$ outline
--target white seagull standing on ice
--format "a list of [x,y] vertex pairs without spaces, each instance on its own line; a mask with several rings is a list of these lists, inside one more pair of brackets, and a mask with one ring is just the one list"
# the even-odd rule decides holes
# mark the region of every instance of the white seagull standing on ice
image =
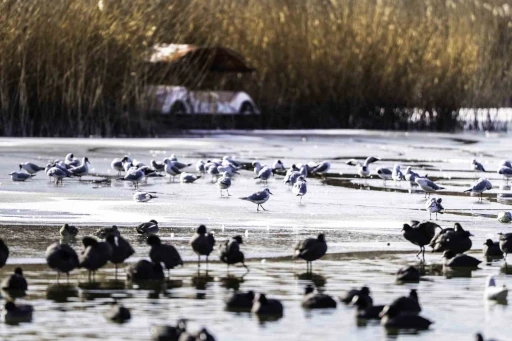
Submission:
[[358,167],[357,171],[358,175],[362,178],[366,178],[370,176],[370,173],[369,164],[373,163],[377,161],[380,161],[380,159],[372,156],[369,156],[362,164],[360,161],[353,159],[347,160],[346,164]]
[[384,182],[384,186],[386,183],[386,181],[392,179],[392,171],[388,168],[381,167],[376,170],[377,177],[378,175]]
[[442,199],[441,198],[435,199],[437,198],[431,198],[430,201],[427,201],[426,206],[426,208],[429,213],[429,219],[431,219],[432,212],[436,214],[436,221],[437,219],[437,215],[438,213],[443,214],[444,212],[443,213],[444,208],[441,203],[442,203]]
[[490,181],[488,179],[484,178],[480,178],[473,184],[471,188],[464,191],[464,192],[468,192],[480,194],[480,201],[484,200],[483,199],[483,192],[487,190],[491,190],[492,189],[492,185]]
[[216,184],[220,191],[221,196],[222,198],[223,194],[222,191],[225,190],[227,191],[227,195],[230,196],[228,188],[229,189],[230,188],[232,183],[231,180],[230,176],[228,172],[223,172],[221,177],[217,180]]
[[292,191],[296,196],[300,196],[300,202],[302,201],[302,197],[307,193],[307,187],[306,180],[301,174],[293,186]]
[[261,206],[261,208],[265,211],[266,211],[262,205],[263,203],[267,202],[270,197],[271,193],[272,194],[268,188],[266,188],[263,190],[255,193],[247,197],[243,197],[239,199],[244,200],[252,202],[256,204],[257,204],[257,211],[259,211],[259,207]]
[[416,184],[425,192],[425,197],[427,197],[427,193],[430,198],[430,194],[440,190],[444,189],[444,187],[439,186],[432,181],[426,178],[420,178],[418,176],[415,180]]

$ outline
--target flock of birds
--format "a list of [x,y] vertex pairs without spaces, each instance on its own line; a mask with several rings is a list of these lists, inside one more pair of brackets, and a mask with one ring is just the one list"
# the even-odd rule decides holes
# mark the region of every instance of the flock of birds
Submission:
[[[152,159],[149,166],[125,156],[112,161],[111,166],[117,173],[117,180],[131,182],[135,188],[133,200],[146,203],[156,197],[154,193],[139,191],[139,184],[151,177],[164,177],[166,173],[173,181],[177,175],[182,183],[192,183],[208,173],[222,195],[230,196],[231,179],[244,169],[244,164],[227,156],[217,160],[199,161],[195,166],[197,174],[187,173],[184,169],[193,164],[179,162],[176,156],[172,155],[161,162]],[[95,272],[110,262],[115,265],[117,278],[117,267],[134,254],[134,249],[115,226],[98,230],[96,237],[87,236],[82,239],[83,249],[79,254],[66,242],[57,242],[49,246],[46,252],[47,265],[59,274],[63,273],[67,275],[76,268],[83,268],[89,270],[89,280],[94,277]],[[425,247],[430,246],[434,252],[443,252],[443,267],[448,271],[471,271],[477,268],[481,261],[465,253],[472,248],[471,233],[457,223],[451,228],[444,228],[430,221],[422,222],[414,221],[403,225],[402,231],[405,239],[421,248],[417,255],[424,262]],[[384,327],[395,329],[428,329],[433,322],[419,315],[421,311],[417,290],[411,290],[408,296],[399,297],[388,305],[374,305],[369,287],[350,290],[340,301],[355,306],[356,316],[360,319],[379,319]],[[165,280],[164,270],[169,271],[184,264],[176,248],[170,244],[164,244],[158,236],[158,223],[153,220],[136,227],[137,232],[147,237],[147,243],[150,247],[149,258],[131,264],[126,268],[127,278],[132,281],[158,281]],[[332,167],[328,161],[296,165],[286,169],[279,159],[270,166],[253,161],[254,179],[259,179],[264,185],[275,174],[284,175],[284,183],[290,185],[294,194],[301,199],[307,192],[306,178],[310,175],[325,175]],[[13,181],[25,181],[42,170],[59,185],[64,178],[85,176],[89,174],[89,161],[86,156],[79,160],[69,153],[63,161],[57,160],[41,167],[29,162],[19,164],[20,172],[10,172]],[[233,292],[226,300],[226,309],[251,312],[262,317],[282,317],[284,309],[279,299],[268,298],[265,293]],[[373,174],[384,180],[406,181],[424,191],[426,197],[445,189],[424,176],[420,176],[408,166],[403,174],[398,164],[391,169],[382,167]],[[152,329],[155,340],[215,340],[205,328],[193,335],[186,332],[186,321],[180,319],[176,326],[159,326]],[[324,234],[319,234],[317,238],[309,238],[297,244],[294,250],[294,257],[306,260],[308,272],[312,272],[312,262],[326,255],[327,245]],[[248,270],[243,253],[240,248],[243,243],[242,236],[235,236],[218,246],[219,260],[228,265],[240,264]],[[215,237],[201,224],[191,239],[189,244],[198,257],[198,267],[200,267],[200,257],[205,255],[208,268],[208,258],[215,248]],[[483,251],[486,258],[506,260],[507,253],[512,252],[512,233],[500,234],[499,241],[486,240]],[[323,309],[336,308],[336,299],[307,285],[301,305],[307,309]],[[13,298],[5,303],[3,315],[6,321],[30,320],[33,310],[30,305],[16,305]],[[27,290],[27,284],[21,268],[16,268],[14,273],[1,285],[3,290],[23,292]],[[494,300],[505,300],[509,290],[505,287],[497,287],[495,277],[489,276],[484,293],[486,298]],[[371,176],[370,164],[381,160],[370,155],[364,162],[352,159],[345,163],[357,167],[357,174],[365,179]],[[398,270],[397,277],[398,282],[419,282],[423,270],[412,266]],[[113,321],[122,322],[131,318],[129,309],[115,302],[106,316]],[[257,212],[267,202],[272,194],[268,187],[241,199],[257,204]],[[492,189],[492,185],[487,178],[479,178],[467,191],[482,196],[483,192]],[[425,206],[429,214],[443,213],[442,198],[429,198]],[[502,175],[507,182],[512,175],[512,164],[504,160],[497,173]],[[65,224],[60,231],[61,237],[74,238],[78,232],[78,228]],[[9,254],[7,246],[0,240],[0,266],[4,265]],[[471,164],[476,174],[486,171],[480,162],[472,160]],[[476,339],[483,340],[482,336],[478,334]]]
[[[199,179],[206,174],[210,174],[220,192],[220,196],[224,196],[224,190],[227,196],[231,196],[228,191],[232,185],[232,177],[239,174],[239,170],[243,169],[245,165],[226,155],[221,159],[203,161],[199,160],[195,166],[197,174],[189,173],[183,170],[193,164],[179,162],[174,154],[169,157],[164,158],[162,162],[151,160],[150,166],[129,157],[115,158],[111,163],[111,168],[117,172],[118,180],[132,183],[135,189],[133,200],[139,202],[147,202],[157,197],[154,192],[139,191],[140,182],[147,182],[147,178],[162,178],[167,174],[173,182],[178,175],[181,183],[192,183]],[[293,194],[299,197],[302,203],[302,197],[307,194],[307,183],[306,176],[311,175],[321,175],[327,173],[331,166],[329,162],[325,161],[319,163],[311,162],[298,166],[292,165],[287,171],[281,160],[276,160],[272,166],[264,165],[257,161],[253,162],[254,179],[258,179],[266,186],[270,177],[277,173],[284,175],[284,183],[290,186]],[[89,175],[89,160],[86,156],[80,160],[74,157],[74,153],[70,153],[62,160],[56,160],[49,163],[44,168],[31,162],[19,163],[19,171],[10,173],[12,181],[25,181],[36,175],[39,171],[44,171],[47,176],[54,180],[57,185],[63,183],[64,178],[79,178]],[[266,210],[262,205],[267,202],[272,194],[269,189],[264,189],[239,199],[248,201],[257,205],[257,210]]]

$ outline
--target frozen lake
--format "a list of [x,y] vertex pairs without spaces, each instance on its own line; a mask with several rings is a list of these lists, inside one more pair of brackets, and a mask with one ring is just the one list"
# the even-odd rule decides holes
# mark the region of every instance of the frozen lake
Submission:
[[[483,242],[488,238],[496,240],[498,232],[509,232],[511,224],[501,224],[496,219],[498,212],[512,209],[507,200],[497,200],[497,196],[511,192],[499,188],[504,182],[496,171],[502,160],[512,158],[512,139],[509,135],[489,134],[485,135],[369,132],[363,131],[327,131],[239,132],[224,133],[197,132],[187,137],[152,139],[0,139],[0,236],[11,248],[8,265],[0,271],[2,277],[11,272],[14,264],[22,264],[29,279],[28,301],[35,305],[34,322],[18,326],[0,325],[0,335],[11,340],[54,339],[60,336],[72,339],[144,340],[149,338],[149,327],[154,324],[173,323],[180,317],[188,317],[192,329],[204,325],[220,340],[339,340],[370,340],[391,338],[380,325],[357,326],[352,308],[340,304],[335,311],[309,313],[299,306],[304,285],[312,282],[336,297],[355,286],[370,285],[375,303],[386,303],[414,288],[418,289],[424,316],[436,322],[428,332],[398,336],[399,340],[471,339],[476,331],[504,340],[508,337],[507,329],[502,327],[512,316],[509,307],[485,302],[482,298],[486,275],[492,274],[511,287],[512,279],[502,271],[503,261],[484,264],[468,278],[451,278],[429,268],[434,264],[441,264],[441,254],[428,254],[425,281],[411,285],[396,285],[394,274],[400,266],[417,263],[417,247],[404,240],[400,232],[403,222],[428,219],[423,193],[409,192],[409,184],[386,183],[375,177],[366,181],[354,176],[356,168],[344,163],[351,158],[362,160],[371,155],[382,159],[370,166],[373,174],[377,167],[409,166],[447,189],[440,194],[446,211],[437,223],[446,228],[458,223],[474,234],[472,251],[479,259]],[[75,271],[70,278],[76,292],[56,301],[51,293],[56,277],[44,266],[44,249],[59,238],[58,229],[65,222],[80,228],[79,237],[92,234],[97,227],[116,224],[137,251],[132,261],[147,257],[149,248],[135,232],[135,225],[154,218],[160,223],[160,237],[176,246],[186,261],[185,267],[172,272],[174,282],[155,298],[150,292],[113,281],[113,267],[99,271],[100,287],[89,287],[85,271]],[[288,167],[293,163],[327,160],[333,165],[326,179],[308,178],[308,194],[300,202],[276,174],[267,185],[274,194],[265,205],[266,212],[256,212],[256,205],[237,199],[264,188],[249,170],[244,170],[234,179],[230,198],[221,198],[209,175],[192,184],[182,184],[165,179],[151,179],[140,189],[157,192],[158,198],[146,204],[132,201],[132,184],[115,180],[116,172],[109,168],[112,159],[126,155],[148,164],[152,158],[160,161],[171,154],[188,163],[231,155],[234,159],[249,162],[257,160],[270,165],[278,158]],[[205,224],[220,241],[236,234],[247,235],[243,248],[251,270],[242,280],[243,269],[235,268],[227,278],[224,264],[212,263],[208,277],[196,274],[195,257],[187,243],[198,224]],[[70,151],[77,157],[88,156],[93,174],[82,181],[65,179],[63,185],[55,186],[42,172],[26,182],[12,182],[8,174],[21,162],[29,161],[44,166],[49,160],[62,159]],[[284,300],[285,314],[280,321],[261,323],[249,314],[236,314],[224,311],[223,300],[232,286],[266,293]],[[324,232],[329,246],[328,258],[314,263],[314,277],[305,276],[305,263],[289,261],[296,241]],[[472,158],[478,159],[488,171],[485,175],[494,185],[481,202],[463,192],[476,178],[469,165]],[[99,313],[106,309],[111,296],[120,297],[132,311],[133,321],[120,326],[109,324]],[[98,184],[91,181],[108,177],[114,179],[108,184]],[[72,244],[79,251],[82,247],[79,240]],[[195,173],[193,166],[186,170]]]

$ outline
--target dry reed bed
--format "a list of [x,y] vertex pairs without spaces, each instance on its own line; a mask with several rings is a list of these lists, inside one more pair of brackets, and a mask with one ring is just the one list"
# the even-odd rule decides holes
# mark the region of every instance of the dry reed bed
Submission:
[[402,109],[415,107],[440,114],[432,119],[438,129],[453,129],[454,111],[463,106],[500,106],[509,101],[512,77],[511,54],[512,45],[511,8],[505,1],[425,0],[402,1],[390,0],[211,0],[166,1],[162,0],[100,1],[68,0],[39,0],[27,1],[5,0],[0,2],[0,85],[1,135],[87,136],[91,134],[109,136],[118,134],[145,135],[153,133],[155,128],[151,118],[143,109],[143,90],[147,82],[147,70],[141,58],[149,47],[158,42],[193,43],[203,45],[223,45],[241,52],[258,71],[245,85],[267,114],[266,125],[285,127],[357,127],[396,128],[408,120],[409,111]]

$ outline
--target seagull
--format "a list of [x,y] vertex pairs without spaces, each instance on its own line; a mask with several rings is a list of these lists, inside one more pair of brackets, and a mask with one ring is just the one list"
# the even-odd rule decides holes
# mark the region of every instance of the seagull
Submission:
[[164,171],[165,169],[165,163],[161,163],[154,160],[151,160],[151,166],[155,171],[160,172]]
[[158,197],[148,192],[139,191],[135,191],[133,195],[133,200],[137,202],[148,202],[154,198],[158,198]]
[[124,169],[123,164],[125,161],[126,163],[131,162],[131,160],[128,156],[124,156],[122,159],[116,158],[112,160],[111,164],[111,168],[112,168],[118,172],[118,176],[120,176],[121,172],[125,171],[125,167]]
[[506,167],[502,167],[496,172],[499,174],[503,175],[503,177],[506,181],[507,185],[508,185],[509,178],[512,177],[512,168]]
[[200,173],[201,174],[205,174],[206,172],[205,164],[203,160],[199,160],[196,165],[196,171]]
[[32,177],[30,174],[22,172],[15,172],[15,171],[8,174],[12,176],[11,177],[12,181],[18,181],[16,182],[24,181]]
[[331,165],[330,163],[326,161],[322,161],[322,162],[315,166],[311,171],[312,174],[323,174],[327,173],[330,169]]
[[87,175],[89,172],[89,166],[88,168],[89,161],[87,157],[84,157],[82,160],[81,164],[79,166],[71,168],[69,170],[74,176],[78,176],[79,178],[80,181],[81,179],[81,177]]
[[164,175],[158,174],[156,170],[148,166],[143,166],[139,167],[135,167],[137,168],[143,172],[145,177],[146,182],[147,184],[147,178],[152,177],[164,177]]
[[268,180],[273,173],[272,169],[270,167],[266,166],[265,166],[261,168],[256,177],[254,177],[254,179],[258,179],[258,178],[264,182],[266,185],[268,181]]
[[507,160],[503,160],[500,165],[500,167],[505,167],[512,168],[512,166],[511,162]]
[[443,214],[444,207],[441,205],[442,200],[441,198],[435,199],[437,198],[431,198],[429,202],[428,200],[426,204],[426,209],[429,213],[429,219],[431,219],[431,214],[434,213],[436,214],[436,221],[437,219],[437,215],[438,213]]
[[259,211],[259,207],[261,206],[261,208],[265,211],[266,211],[262,205],[263,203],[267,202],[270,197],[272,194],[268,188],[265,188],[264,190],[254,193],[247,197],[243,197],[239,199],[249,201],[256,204],[257,204],[257,211]]
[[285,170],[284,164],[283,164],[281,160],[277,160],[273,163],[272,168],[274,170]]
[[169,158],[165,158],[167,159],[164,159],[165,167],[165,172],[169,174],[172,178],[173,183],[174,181],[175,176],[179,175],[182,173],[178,167],[176,166],[175,161],[171,161]]
[[299,168],[299,173],[305,177],[309,176],[308,175],[309,169],[307,165],[301,165],[300,170]]
[[59,180],[62,185],[63,178],[68,177],[70,177],[66,172],[61,169],[56,167],[53,167],[48,170],[47,175],[56,179],[56,183],[58,186]]
[[133,167],[134,167],[134,165],[131,159],[127,157],[126,157],[122,159],[122,166],[125,172],[128,172],[129,169]]
[[293,186],[292,191],[296,196],[300,196],[300,202],[302,201],[302,197],[307,193],[307,187],[306,180],[303,175],[300,175],[297,180]]
[[28,173],[32,175],[40,171],[45,170],[45,168],[41,167],[29,162],[25,162],[27,163],[21,163],[19,164],[19,168],[20,170],[23,169]]
[[484,297],[489,300],[504,301],[506,300],[508,294],[508,290],[505,284],[504,286],[504,283],[502,287],[495,286],[497,285],[493,276],[488,276],[486,281],[486,285],[484,293]]
[[[170,158],[167,158],[173,163],[173,167],[174,166],[179,170],[183,169],[192,165],[191,163],[187,164],[183,163],[178,161],[176,156],[174,155],[176,154],[172,154]],[[165,164],[165,160],[164,158],[164,162]]]
[[472,168],[475,172],[476,175],[479,172],[486,172],[482,164],[477,161],[474,159],[473,158],[471,162]]
[[440,190],[444,189],[444,187],[439,186],[432,181],[424,177],[417,177],[416,179],[415,177],[415,182],[425,193],[425,198],[426,198],[428,193],[428,197],[430,197],[430,194]]
[[381,167],[377,169],[376,174],[382,179],[383,179],[385,185],[387,180],[391,180],[392,178],[392,172],[389,168],[385,168]]
[[404,176],[405,180],[410,182],[410,185],[416,185],[415,179],[420,177],[418,173],[414,172],[410,166],[409,166],[406,168],[406,172]]
[[260,163],[261,162],[256,161],[252,163],[252,165],[254,168],[254,170],[253,170],[256,176],[258,176],[258,175],[260,171],[263,167]]
[[213,183],[215,177],[217,178],[220,173],[218,169],[219,166],[213,163],[212,164],[205,166],[206,170],[207,173],[212,175],[211,183],[212,181]]
[[235,174],[239,174],[238,169],[232,165],[228,165],[224,166],[225,165],[220,165],[216,167],[218,168],[216,169],[220,172],[219,173],[227,172],[230,176],[234,176]]
[[118,180],[125,181],[131,181],[137,190],[139,182],[143,180],[144,176],[144,172],[134,167],[133,167],[128,170],[128,171],[126,175],[122,178],[118,178]]
[[198,179],[201,178],[201,175],[196,176],[196,175],[184,172],[183,171],[180,175],[180,182],[183,183],[192,183]]
[[346,164],[358,167],[357,171],[358,175],[362,178],[366,178],[370,176],[369,164],[373,163],[380,160],[381,159],[370,156],[361,165],[361,162],[357,160],[353,159],[347,160]]
[[396,164],[393,168],[392,174],[392,178],[395,182],[396,184],[396,181],[400,181],[400,182],[406,178],[404,176],[400,169],[400,165]]
[[230,188],[232,183],[229,175],[227,172],[223,172],[221,177],[217,180],[216,184],[220,191],[221,196],[222,198],[223,194],[222,191],[225,190],[227,191],[228,196],[230,196],[228,189]]
[[296,171],[292,171],[292,172],[286,175],[284,181],[284,183],[289,185],[292,186],[295,184],[299,176],[303,176],[300,172]]
[[67,166],[74,167],[76,167],[80,165],[80,160],[75,158],[74,157],[73,153],[70,153],[66,155],[64,162]]
[[240,169],[242,166],[243,165],[239,162],[235,160],[233,160],[233,158],[229,156],[224,156],[221,162],[221,164],[225,166],[230,165],[234,167],[235,168]]
[[470,189],[465,190],[464,192],[468,192],[480,194],[480,201],[484,200],[483,199],[483,192],[487,190],[491,190],[492,189],[492,185],[490,181],[485,178],[481,178],[475,182]]

